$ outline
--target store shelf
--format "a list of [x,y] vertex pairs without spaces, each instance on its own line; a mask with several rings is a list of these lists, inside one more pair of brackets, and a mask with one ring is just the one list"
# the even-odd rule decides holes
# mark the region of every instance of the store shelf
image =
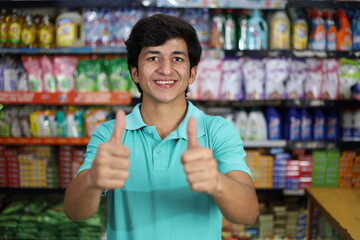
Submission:
[[236,50],[224,50],[224,57],[253,57],[257,58],[274,57],[300,58],[341,58],[343,57],[356,59],[360,57],[360,51],[324,51],[302,50],[240,50],[242,51]]
[[64,93],[58,92],[54,93],[42,92],[0,92],[0,102],[3,104],[32,104],[55,105],[100,105],[104,104],[109,105],[127,105],[131,103],[131,96],[130,92],[72,92]]
[[244,148],[277,148],[286,147],[287,145],[287,141],[285,140],[250,140],[246,140],[244,141],[243,142]]
[[137,6],[141,6],[140,1],[136,0],[100,0],[102,1],[94,0],[84,0],[80,1],[70,0],[32,0],[28,1],[24,0],[25,1],[0,1],[0,8],[34,8],[57,7],[100,7],[106,6],[111,7],[118,7]]
[[4,137],[0,137],[0,143],[6,145],[87,145],[89,141],[89,138],[85,137],[81,138],[73,138],[51,137]]
[[64,194],[65,190],[64,188],[31,188],[13,187],[0,187],[0,193],[5,194],[22,194],[26,195],[29,194],[33,195],[44,194],[44,195],[49,194]]
[[0,54],[5,55],[94,55],[92,54],[101,55],[119,55],[126,54],[126,50],[125,47],[115,47],[101,46],[96,47],[73,47],[53,48],[49,49],[39,48],[31,48],[33,49],[25,48],[0,48]]
[[288,0],[286,7],[305,8],[309,8],[313,7],[318,8],[360,8],[360,2],[357,0],[348,1],[342,0]]

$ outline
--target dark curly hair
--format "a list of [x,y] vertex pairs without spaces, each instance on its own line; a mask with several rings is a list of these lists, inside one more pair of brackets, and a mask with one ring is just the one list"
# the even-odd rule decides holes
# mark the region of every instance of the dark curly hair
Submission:
[[[130,72],[132,67],[138,67],[138,57],[142,49],[142,48],[152,46],[159,46],[163,44],[167,41],[174,38],[182,38],[186,42],[190,63],[190,68],[197,66],[200,60],[202,49],[198,37],[194,28],[188,23],[182,19],[177,17],[163,14],[157,14],[140,19],[135,25],[125,43],[127,51],[127,63]],[[138,83],[136,86],[142,95],[142,91]]]

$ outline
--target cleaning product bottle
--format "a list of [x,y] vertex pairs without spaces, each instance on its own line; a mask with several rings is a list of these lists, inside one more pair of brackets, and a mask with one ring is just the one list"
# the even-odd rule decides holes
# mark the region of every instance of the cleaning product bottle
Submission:
[[248,116],[247,132],[246,137],[247,140],[263,140],[267,139],[267,126],[266,122],[265,117],[260,108],[253,107],[255,108],[252,108]]
[[282,123],[282,119],[280,114],[274,107],[270,106],[271,107],[267,107],[266,112],[267,129],[268,137],[269,140],[275,140],[282,139],[282,128],[283,130]]
[[243,108],[242,107],[236,115],[235,120],[235,125],[241,136],[243,140],[246,140],[246,134],[247,129],[248,115],[245,109]]
[[233,10],[231,9],[227,9],[226,12],[224,34],[224,49],[227,50],[235,50],[236,48],[236,30],[235,21],[233,15]]
[[352,26],[353,45],[353,50],[357,51],[360,50],[360,10],[358,9],[354,10],[353,11]]
[[38,39],[39,47],[48,49],[54,47],[54,25],[51,23],[48,15],[44,15],[40,24],[39,23],[38,32]]
[[322,12],[319,10],[313,10],[311,14],[312,16],[312,29],[310,34],[309,45],[309,49],[313,50],[324,51],[326,50],[326,35],[325,22],[323,18],[322,17]]
[[336,51],[336,46],[337,32],[337,28],[334,21],[333,17],[333,13],[329,10],[328,10],[323,14],[325,15],[326,29],[326,50],[331,51]]
[[62,13],[57,17],[55,26],[56,42],[56,46],[59,47],[79,47],[83,46],[82,22],[82,16],[77,12],[71,9],[67,11]]
[[288,17],[285,12],[286,11],[280,10],[279,10],[275,12],[274,16],[272,16],[270,23],[269,31],[270,49],[275,50],[289,50],[290,48],[290,21]]
[[306,108],[302,108],[301,111],[301,140],[311,140],[312,138],[312,128],[313,126],[312,121],[312,117],[308,109]]
[[326,135],[326,139],[332,141],[336,141],[340,139],[340,120],[339,115],[337,111],[333,109],[329,109],[327,113],[327,118],[326,129],[327,133]]
[[286,114],[285,129],[285,133],[284,135],[286,140],[300,140],[301,134],[300,136],[301,126],[301,118],[299,110],[293,107],[292,107],[288,109]]
[[352,140],[355,141],[360,141],[360,109],[358,106],[358,109],[357,107],[353,113],[353,136]]
[[268,37],[268,26],[266,21],[261,17],[261,13],[259,9],[254,9],[252,12],[252,16],[250,17],[248,21],[247,40],[247,49],[252,50],[267,50],[268,46],[267,47]]
[[7,26],[6,19],[7,13],[6,9],[2,9],[0,15],[0,47],[5,47],[5,46],[7,42]]
[[314,110],[313,131],[313,136],[314,140],[325,140],[326,136],[326,122],[325,115],[321,108],[315,108]]
[[21,20],[19,15],[17,9],[13,9],[13,10],[10,16],[9,17],[7,25],[7,33],[8,41],[7,46],[10,47],[18,47],[20,46],[21,38],[21,28],[22,30]]
[[21,38],[21,46],[27,48],[33,48],[37,47],[36,44],[36,25],[33,23],[32,18],[30,15],[26,15],[23,26],[22,25]]
[[308,24],[302,12],[298,11],[297,16],[292,26],[292,46],[294,50],[303,50],[307,49],[308,45]]
[[245,50],[247,47],[246,42],[247,44],[247,36],[248,20],[248,16],[245,11],[246,10],[241,10],[239,11],[239,15],[237,18],[237,28],[236,26],[237,32],[238,46],[237,46],[239,50]]
[[224,25],[225,19],[221,11],[221,9],[215,9],[211,20],[210,27],[210,36],[209,47],[212,48],[218,49],[222,49],[224,44]]
[[352,50],[352,33],[349,21],[343,9],[338,9],[337,13],[339,18],[340,26],[337,36],[337,50],[340,51],[348,51]]

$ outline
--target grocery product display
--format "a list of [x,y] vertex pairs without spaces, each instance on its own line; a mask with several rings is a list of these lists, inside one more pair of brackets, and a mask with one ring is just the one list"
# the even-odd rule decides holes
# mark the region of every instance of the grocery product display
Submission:
[[[285,1],[269,1],[268,5],[259,1],[193,1],[184,7],[183,1],[157,0],[155,5],[129,6],[123,7],[91,6],[63,8],[53,12],[39,14],[26,8],[3,9],[0,13],[0,50],[3,54],[0,59],[0,119],[0,189],[4,190],[0,204],[1,239],[102,239],[106,223],[106,203],[96,216],[85,221],[69,222],[62,211],[61,195],[82,162],[86,144],[94,130],[103,122],[113,118],[116,108],[131,109],[140,96],[128,73],[124,42],[134,24],[142,17],[156,13],[164,13],[181,17],[193,25],[198,34],[204,53],[199,65],[195,84],[190,85],[189,99],[209,113],[219,114],[233,122],[242,137],[247,154],[246,160],[253,173],[255,185],[259,192],[260,216],[256,224],[247,226],[232,224],[224,219],[221,239],[306,239],[307,217],[304,189],[311,186],[360,189],[360,153],[358,149],[360,138],[360,63],[358,59],[360,47],[360,10],[352,8],[322,8],[314,6],[287,9]],[[313,237],[328,239],[341,239],[330,223],[320,213],[314,212]],[[7,189],[15,189],[16,195],[27,189],[55,190],[57,196],[53,198],[41,197],[30,199],[12,197]],[[284,196],[287,190],[291,196]]]

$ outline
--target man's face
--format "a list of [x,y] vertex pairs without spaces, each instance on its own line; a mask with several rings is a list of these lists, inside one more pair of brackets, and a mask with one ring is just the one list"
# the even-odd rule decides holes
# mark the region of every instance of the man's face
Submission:
[[144,47],[139,54],[138,63],[138,68],[133,67],[131,70],[132,77],[135,83],[139,83],[143,93],[143,102],[148,101],[163,103],[171,102],[176,100],[183,101],[185,98],[185,91],[189,84],[193,83],[196,75],[196,67],[193,67],[190,71],[190,63],[187,46],[184,40],[180,38],[175,38],[169,40],[162,45],[158,46]]

